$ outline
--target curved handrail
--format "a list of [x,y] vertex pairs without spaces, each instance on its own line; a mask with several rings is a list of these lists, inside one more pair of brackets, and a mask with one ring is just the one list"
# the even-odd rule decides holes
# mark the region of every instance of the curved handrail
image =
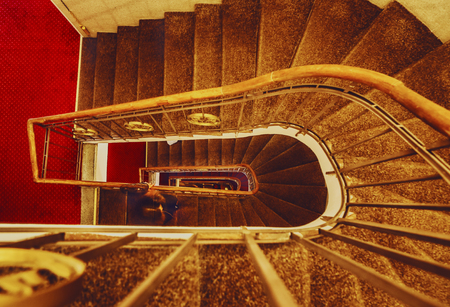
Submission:
[[213,169],[219,170],[221,169],[240,168],[244,168],[248,170],[253,178],[255,186],[251,191],[245,191],[223,190],[212,189],[204,188],[182,187],[166,186],[156,186],[152,185],[152,188],[156,190],[160,190],[176,192],[181,192],[185,193],[188,192],[202,194],[227,195],[253,195],[257,193],[259,189],[259,183],[253,169],[250,165],[246,164],[237,164],[233,165],[228,165],[206,166],[187,166],[165,167],[141,168],[139,169],[140,175],[143,170],[161,170],[159,171],[168,170],[190,170],[195,169],[199,170],[206,169],[212,170]]
[[419,118],[444,135],[450,138],[450,111],[408,88],[400,81],[384,74],[362,68],[331,64],[313,65],[295,67],[277,71],[242,82],[225,86],[158,97],[115,105],[63,114],[32,119],[28,120],[28,128],[32,124],[41,124],[53,121],[74,119],[136,110],[163,105],[184,103],[185,102],[236,94],[254,90],[275,83],[310,77],[332,77],[361,83],[377,89],[387,94]]

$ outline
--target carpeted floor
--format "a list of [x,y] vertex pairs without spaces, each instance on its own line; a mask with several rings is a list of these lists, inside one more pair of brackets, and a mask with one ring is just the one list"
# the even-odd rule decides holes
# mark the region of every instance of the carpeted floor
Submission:
[[[75,111],[76,88],[79,45],[79,35],[49,0],[23,1],[0,0],[0,101],[1,105],[0,120],[1,125],[0,142],[1,146],[0,155],[1,198],[0,205],[0,222],[31,223],[76,224],[80,222],[80,191],[78,187],[35,184],[32,180],[25,121],[30,118]],[[43,152],[38,147],[38,156]],[[37,135],[38,141],[43,137]]]

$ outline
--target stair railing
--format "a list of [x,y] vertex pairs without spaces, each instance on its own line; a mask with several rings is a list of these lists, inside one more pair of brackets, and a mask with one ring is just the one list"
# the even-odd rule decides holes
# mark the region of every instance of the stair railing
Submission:
[[[164,185],[154,186],[154,189],[165,191],[171,191],[176,193],[180,193],[200,195],[229,195],[227,196],[251,195],[255,194],[259,189],[259,185],[255,174],[250,165],[243,164],[234,165],[224,166],[220,165],[214,166],[187,166],[165,167],[139,168],[140,180],[141,182],[145,181],[153,177],[152,174],[160,172],[176,173],[181,172],[232,172],[241,173],[245,175],[248,181],[248,191],[224,190],[201,188],[185,187],[163,186]],[[155,185],[154,181],[147,181],[151,184]]]

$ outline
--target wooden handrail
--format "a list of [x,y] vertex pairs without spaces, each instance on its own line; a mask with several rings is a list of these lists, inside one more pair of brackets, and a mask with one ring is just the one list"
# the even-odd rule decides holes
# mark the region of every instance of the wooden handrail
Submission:
[[253,169],[250,165],[246,164],[236,164],[234,165],[228,165],[206,166],[187,166],[165,167],[151,167],[139,168],[139,174],[143,170],[156,170],[160,171],[177,169],[175,170],[210,169],[225,169],[241,167],[249,170],[254,180],[255,184],[255,188],[250,191],[219,190],[215,189],[184,187],[162,186],[154,186],[154,189],[159,190],[171,191],[188,192],[207,193],[211,194],[234,195],[253,195],[257,193],[259,189],[259,183]]
[[253,91],[265,86],[276,83],[310,77],[332,77],[361,83],[377,89],[387,94],[423,121],[447,137],[450,137],[450,110],[440,106],[408,88],[399,80],[380,73],[362,68],[339,65],[324,64],[326,65],[312,65],[296,67],[277,71],[242,82],[230,85],[208,89],[152,98],[110,106],[38,118],[28,119],[27,126],[31,162],[34,182],[42,183],[75,184],[60,180],[51,180],[39,178],[34,129],[34,124],[42,124],[59,121],[79,119],[88,117],[112,114],[146,109],[163,105],[179,104],[204,99],[208,99],[238,94],[249,91]]
[[225,86],[158,97],[98,108],[51,116],[37,118],[28,120],[34,124],[65,120],[118,113],[150,108],[163,105],[178,104],[203,99],[207,99],[237,94],[258,89],[265,86],[276,83],[310,77],[332,77],[361,83],[377,89],[387,94],[429,125],[446,136],[450,138],[450,110],[440,106],[408,88],[400,81],[384,74],[361,68],[341,65],[326,64],[322,65],[310,65],[291,68],[277,71],[242,82]]

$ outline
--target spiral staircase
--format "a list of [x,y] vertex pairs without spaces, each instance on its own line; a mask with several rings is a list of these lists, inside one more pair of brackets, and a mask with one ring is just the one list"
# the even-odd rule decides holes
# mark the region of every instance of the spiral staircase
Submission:
[[[255,195],[246,197],[205,197],[197,195],[180,195],[181,202],[195,211],[188,218],[181,216],[173,226],[220,226],[221,232],[212,228],[198,234],[196,246],[189,251],[147,302],[151,305],[270,305],[353,306],[433,306],[450,305],[450,226],[449,181],[450,143],[448,137],[417,118],[413,112],[393,100],[389,94],[363,84],[338,78],[313,77],[274,83],[243,94],[236,104],[202,101],[203,112],[218,116],[222,122],[219,128],[193,128],[185,119],[194,109],[173,108],[169,102],[159,104],[152,116],[141,116],[156,128],[150,137],[147,163],[152,166],[211,165],[247,163],[254,169],[261,187]],[[450,62],[450,45],[441,43],[421,22],[396,1],[382,10],[365,0],[250,0],[224,0],[222,5],[197,4],[194,12],[168,12],[163,20],[141,20],[139,27],[119,27],[117,33],[98,33],[97,38],[83,38],[78,99],[78,111],[157,97],[227,86],[287,68],[321,64],[337,64],[364,68],[391,76],[442,107],[450,108],[448,66]],[[159,241],[147,249],[123,248],[91,261],[83,292],[74,305],[104,304],[113,305],[122,300],[148,274],[135,268],[142,265],[153,271],[173,250],[160,245],[176,245],[180,242]],[[187,137],[249,132],[274,126],[298,129],[298,134],[312,133],[323,144],[338,170],[324,175],[316,158],[305,145],[290,137],[271,134],[232,139],[184,140],[170,147],[158,137]],[[325,210],[327,194],[324,176],[342,176],[345,205],[341,216],[332,216],[322,229],[310,228],[290,230],[319,218]],[[254,245],[255,239],[288,291],[280,290],[281,300],[277,300],[278,279],[270,286],[257,259],[261,259]],[[71,253],[57,244],[47,249]],[[221,227],[244,226],[229,232]],[[252,232],[252,226],[270,230]],[[105,271],[109,272],[108,278],[100,278]]]

